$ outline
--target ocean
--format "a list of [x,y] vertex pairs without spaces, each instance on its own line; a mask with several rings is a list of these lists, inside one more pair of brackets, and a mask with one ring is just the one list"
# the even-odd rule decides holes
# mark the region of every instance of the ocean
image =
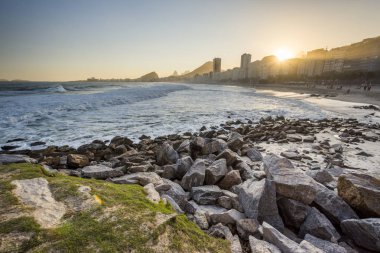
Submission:
[[258,121],[261,117],[272,116],[283,116],[293,118],[303,118],[318,119],[334,116],[331,112],[324,111],[317,106],[298,100],[275,97],[258,93],[252,88],[233,86],[197,84],[97,82],[67,82],[63,83],[22,82],[18,83],[0,83],[0,146],[6,145],[9,140],[20,138],[24,140],[7,144],[21,146],[17,149],[38,149],[45,146],[30,146],[32,142],[41,141],[49,145],[68,145],[74,147],[90,142],[95,139],[108,140],[117,135],[127,136],[135,141],[143,134],[153,137],[169,134],[198,131],[202,126],[210,127],[217,126],[229,120]]

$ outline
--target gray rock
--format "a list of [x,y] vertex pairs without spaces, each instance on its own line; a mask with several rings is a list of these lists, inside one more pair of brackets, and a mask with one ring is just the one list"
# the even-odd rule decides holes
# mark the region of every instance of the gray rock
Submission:
[[153,202],[157,204],[158,204],[161,199],[159,194],[154,187],[154,186],[151,182],[143,187],[145,192],[146,192],[147,196],[148,199]]
[[346,220],[341,223],[341,227],[344,234],[348,235],[352,239],[353,239],[356,244],[366,249],[376,251],[380,251],[380,218],[369,218],[367,219],[361,219],[363,220],[355,219],[350,219]]
[[258,152],[258,150],[254,148],[251,148],[246,151],[246,155],[251,159],[251,161],[255,162],[256,161],[262,161],[263,157],[260,152],[259,150]]
[[307,174],[308,175],[314,179],[316,181],[322,184],[328,183],[334,180],[334,179],[330,173],[326,170],[310,170],[312,171],[308,171]]
[[103,179],[111,178],[115,177],[119,177],[123,175],[123,172],[119,170],[116,170],[112,168],[102,165],[94,165],[90,166],[87,166],[81,169],[81,173],[82,177],[88,178]]
[[247,241],[250,236],[260,237],[260,233],[259,230],[260,224],[257,220],[253,219],[241,219],[236,222],[236,227],[238,235],[243,239]]
[[301,136],[297,134],[287,134],[287,140],[291,142],[301,142],[302,140],[302,136]]
[[250,248],[252,253],[281,253],[281,251],[279,248],[272,244],[268,242],[261,240],[254,238],[256,237],[250,236],[249,237],[249,242]]
[[238,159],[238,155],[236,153],[229,149],[226,149],[222,151],[216,158],[218,160],[223,158],[226,159],[227,166],[233,165],[237,160]]
[[73,169],[80,168],[81,168],[90,164],[89,158],[87,156],[78,154],[68,154],[67,157],[67,163],[68,167]]
[[277,201],[278,207],[282,215],[284,222],[287,226],[299,229],[306,217],[310,208],[306,205],[298,201],[290,199],[284,197],[282,198],[281,198]]
[[214,161],[207,169],[206,167],[205,176],[205,183],[209,185],[213,185],[220,181],[226,174],[228,172],[227,168],[226,161],[225,159],[221,159]]
[[218,204],[223,207],[227,209],[232,209],[232,208],[237,210],[240,212],[245,212],[240,204],[238,195],[229,191],[225,190],[222,190],[224,196],[221,196],[218,200]]
[[238,170],[233,170],[229,172],[228,172],[220,182],[219,184],[218,184],[220,188],[227,190],[231,188],[232,186],[237,185],[241,183],[242,183],[242,178],[241,180],[240,174]]
[[175,164],[179,157],[178,154],[170,144],[166,142],[165,141],[162,145],[157,148],[156,152],[156,156],[157,164],[163,166],[161,165],[171,164]]
[[195,223],[203,230],[205,230],[209,229],[209,223],[208,223],[206,215],[202,212],[195,212],[193,218]]
[[317,192],[314,202],[320,211],[321,210],[333,223],[338,224],[344,220],[349,219],[358,219],[358,216],[346,202],[332,191],[321,185],[316,186]]
[[175,200],[171,197],[165,194],[164,194],[160,196],[162,197],[161,198],[167,201],[178,214],[183,214],[184,212],[179,206]]
[[214,225],[209,228],[208,233],[209,235],[214,237],[219,238],[230,240],[234,237],[233,236],[229,228],[226,226],[220,223],[215,225]]
[[290,151],[284,151],[283,153],[282,151],[280,155],[286,158],[294,160],[301,160],[302,158],[302,157],[299,153]]
[[260,181],[256,181],[251,179],[246,181],[240,186],[239,193],[239,201],[244,211],[247,218],[256,219],[260,222],[265,221],[282,231],[284,227],[281,217],[279,215],[277,206],[276,201],[276,187],[274,182],[264,179]]
[[346,175],[341,175],[338,180],[338,195],[345,201],[355,210],[364,217],[380,217],[380,177],[376,177],[368,174],[348,174]]
[[227,144],[224,140],[218,139],[213,139],[213,140],[205,144],[202,149],[202,153],[203,155],[216,154],[216,155],[223,151],[223,150],[227,148]]
[[205,145],[206,144],[206,140],[204,138],[200,137],[196,137],[192,140],[191,145],[191,149],[198,151],[199,150],[201,151]]
[[223,193],[219,187],[215,185],[206,185],[204,186],[192,187],[191,192],[191,196],[193,200],[199,204],[204,205],[213,205],[217,203],[218,198],[222,196],[224,194]]
[[36,163],[36,160],[29,157],[25,155],[21,155],[5,154],[0,154],[0,165],[2,164],[19,163]]
[[[177,165],[172,164],[170,165],[166,165],[162,167],[162,169],[163,171],[161,176],[164,178],[168,179],[172,179],[171,180],[175,178],[177,169]],[[177,161],[178,162],[180,159]]]
[[109,179],[109,181],[114,183],[121,184],[133,184],[137,182],[138,183],[143,186],[148,185],[146,184],[152,183],[156,186],[164,183],[161,177],[154,172],[138,172],[118,177]]
[[266,222],[263,222],[262,226],[263,228],[263,236],[264,240],[274,245],[280,249],[282,253],[292,253],[299,252],[299,245],[295,242],[291,240],[284,235]]
[[243,181],[245,181],[249,179],[255,178],[254,173],[255,173],[246,162],[239,162],[236,166],[235,168],[240,171],[240,175]]
[[305,240],[312,244],[316,247],[322,250],[327,253],[347,253],[346,249],[342,247],[335,243],[332,243],[332,242],[320,239],[309,234],[306,234],[304,240]]
[[300,228],[299,235],[302,239],[306,234],[310,234],[319,238],[327,240],[334,242],[336,242],[340,239],[340,235],[339,234],[331,223],[323,214],[319,212],[316,208],[312,207],[309,211],[309,212],[304,222]]
[[222,196],[218,198],[217,203],[220,206],[227,209],[231,209],[233,208],[232,199],[230,197],[226,196]]
[[263,161],[264,163],[264,168],[268,179],[273,180],[276,184],[276,189],[277,193],[283,196],[299,201],[308,205],[313,201],[316,195],[315,187],[316,183],[312,178],[304,174],[302,170],[294,168],[292,164],[288,159],[284,158],[280,158],[272,154],[265,157]]
[[191,157],[189,156],[187,156],[177,160],[176,164],[176,168],[175,175],[177,179],[181,180],[183,177],[190,169],[193,164],[193,161]]
[[313,136],[306,136],[303,138],[303,142],[312,143],[315,141],[315,137]]
[[242,213],[234,209],[232,209],[227,211],[221,212],[209,213],[209,219],[211,224],[214,224],[221,223],[225,225],[232,224],[236,224],[237,221],[245,218],[245,215]]
[[187,153],[189,154],[191,152],[190,147],[190,141],[188,140],[184,140],[186,141],[183,141],[177,149],[177,152],[180,153]]
[[244,142],[243,138],[239,133],[235,132],[231,132],[228,137],[227,144],[230,149],[236,152],[243,146]]
[[183,176],[181,183],[182,186],[185,190],[190,191],[192,187],[200,186],[203,185],[205,177],[205,172],[206,168],[205,163],[203,160],[197,159],[187,173]]
[[231,241],[230,239],[231,247],[230,245],[231,253],[243,253],[243,250],[238,235],[234,235],[232,239]]
[[325,253],[324,251],[318,248],[309,242],[304,240],[299,244],[299,250],[298,248],[297,253],[299,252],[300,253]]
[[128,168],[127,171],[130,173],[142,172],[146,172],[153,169],[153,167],[149,162],[146,164],[135,165]]
[[180,185],[167,179],[162,179],[162,183],[161,184],[156,186],[156,190],[160,193],[161,196],[166,195],[171,197],[177,204],[182,210],[191,212],[187,209],[194,210],[190,207],[190,205],[187,200],[188,198],[188,193],[186,193]]

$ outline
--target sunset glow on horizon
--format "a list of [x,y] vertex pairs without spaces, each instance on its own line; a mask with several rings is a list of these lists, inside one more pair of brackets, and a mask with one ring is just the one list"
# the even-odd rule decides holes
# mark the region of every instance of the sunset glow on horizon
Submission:
[[283,61],[288,59],[296,57],[295,56],[295,54],[293,52],[286,48],[282,48],[282,49],[277,50],[275,54],[275,55],[278,59],[279,61]]

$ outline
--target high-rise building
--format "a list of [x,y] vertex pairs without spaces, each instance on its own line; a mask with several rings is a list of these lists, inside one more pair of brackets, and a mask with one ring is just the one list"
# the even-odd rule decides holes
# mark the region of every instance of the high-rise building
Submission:
[[221,72],[221,58],[214,58],[213,61],[213,72],[215,73],[217,73]]
[[242,56],[241,54],[241,62],[240,66],[241,78],[246,79],[248,78],[249,66],[249,65],[251,61],[251,55],[246,53],[245,52]]

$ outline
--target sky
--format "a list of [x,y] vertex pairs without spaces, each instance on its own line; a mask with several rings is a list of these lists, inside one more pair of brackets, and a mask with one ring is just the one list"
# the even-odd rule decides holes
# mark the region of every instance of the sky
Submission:
[[239,66],[241,53],[250,53],[253,61],[281,50],[289,51],[295,54],[317,48],[331,48],[349,44],[380,35],[380,0],[190,0],[0,0],[0,79],[20,79],[38,81],[57,81],[82,80],[89,77],[108,78],[135,78],[152,71],[156,71],[160,77],[170,75],[176,70],[181,73],[187,70],[192,70],[215,57],[222,57],[222,70]]

